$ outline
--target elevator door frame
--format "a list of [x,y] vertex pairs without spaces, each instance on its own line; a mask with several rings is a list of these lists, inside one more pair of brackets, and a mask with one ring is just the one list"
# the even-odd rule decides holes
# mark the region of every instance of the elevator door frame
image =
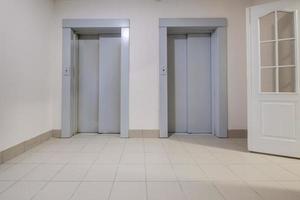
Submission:
[[129,121],[129,36],[130,38],[129,27],[130,23],[129,19],[63,19],[63,31],[62,72],[62,124],[61,137],[71,137],[77,133],[77,94],[76,85],[78,85],[78,74],[76,73],[78,69],[78,64],[73,57],[76,55],[76,45],[77,33],[82,34],[86,34],[121,33],[121,78],[120,121],[120,137],[128,137]]
[[208,32],[211,33],[211,48],[212,86],[212,134],[218,137],[227,137],[228,125],[228,109],[227,86],[227,20],[224,18],[163,18],[159,20],[159,72],[160,88],[159,99],[160,111],[159,115],[160,133],[160,137],[169,137],[168,128],[168,79],[167,72],[168,74],[167,59],[167,41],[168,33],[184,34],[191,33],[204,33]]

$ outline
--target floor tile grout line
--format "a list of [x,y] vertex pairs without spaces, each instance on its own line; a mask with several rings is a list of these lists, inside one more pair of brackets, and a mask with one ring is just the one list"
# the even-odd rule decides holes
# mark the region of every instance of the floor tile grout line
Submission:
[[[108,197],[108,200],[112,199],[111,198],[111,197],[113,190],[114,186],[115,186],[117,174],[119,169],[119,166],[121,162],[121,160],[123,156],[125,149],[125,147],[127,143],[127,140],[124,145],[123,143],[123,149],[117,165],[116,171],[114,177],[111,187]],[[125,139],[127,139],[126,137]]]
[[215,183],[215,181],[210,181],[212,185],[215,189],[222,197],[224,200],[229,200],[231,199],[227,199],[225,195],[223,193],[217,186]]
[[48,179],[50,180],[46,180],[44,185],[31,197],[31,200],[32,200],[43,190],[47,187],[47,184],[48,186],[50,182],[51,183],[53,178],[68,164],[66,163],[60,168],[62,169],[60,169],[50,178]]
[[83,176],[81,180],[80,182],[79,180],[79,184],[75,187],[75,189],[71,195],[70,196],[69,200],[71,200],[76,193],[79,188],[83,182],[89,172],[89,171],[95,163],[97,158],[95,158],[95,159],[90,165],[86,172]]
[[[18,183],[18,181],[12,181],[13,183],[11,185],[1,192],[0,191],[0,195],[7,191],[12,187]],[[8,180],[7,182],[9,182]]]
[[296,176],[300,182],[300,175],[299,175],[288,169],[287,169],[280,164],[276,164],[276,166],[277,166],[281,169]]
[[171,167],[172,168],[176,178],[176,183],[179,187],[181,192],[185,198],[187,200],[188,198],[188,197],[184,191],[182,184],[181,185],[180,180],[176,172],[175,171],[174,165],[172,164],[168,153],[167,157],[169,160]]
[[255,193],[263,200],[264,199],[263,196],[250,185],[249,182],[248,182],[244,180],[241,181],[246,185],[247,185],[247,186],[249,190],[254,192]]
[[146,157],[146,153],[145,140],[146,139],[142,138],[143,146],[144,159],[144,163],[145,179],[145,186],[146,196],[146,200],[150,199],[149,198],[148,184],[147,181],[147,168]]

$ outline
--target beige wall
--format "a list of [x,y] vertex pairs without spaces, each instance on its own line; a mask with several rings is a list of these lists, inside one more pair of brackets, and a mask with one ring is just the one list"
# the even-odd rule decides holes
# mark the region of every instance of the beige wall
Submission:
[[253,2],[253,5],[257,5],[267,3],[278,1],[279,0],[253,0],[252,4]]
[[158,71],[159,67],[158,50],[158,19],[161,17],[197,17],[201,18],[216,17],[224,17],[228,19],[228,71],[229,129],[242,129],[246,128],[246,51],[245,15],[245,9],[253,3],[249,0],[163,0],[85,0],[57,0],[55,4],[55,14],[53,47],[54,51],[53,60],[53,76],[52,83],[53,87],[52,94],[54,105],[53,120],[54,118],[54,128],[60,128],[61,104],[61,55],[62,37],[61,22],[63,18],[128,18],[131,20],[130,63],[130,129],[158,129],[159,125],[159,80]]
[[52,129],[52,120],[50,90],[50,66],[49,61],[50,45],[49,41],[53,8],[53,1],[49,0],[0,0],[0,89],[1,93],[0,98],[0,151],[17,144],[42,133]]
[[158,129],[158,120],[159,106],[158,95],[159,91],[158,72],[158,18],[163,17],[226,17],[229,23],[228,30],[228,63],[229,129],[241,129],[246,128],[246,75],[245,8],[250,5],[264,3],[271,0],[153,0],[21,0],[0,0],[0,80],[0,125],[1,129],[0,140],[0,151],[54,128],[60,128],[61,104],[61,22],[62,18],[130,18],[131,22],[130,64],[130,129]]

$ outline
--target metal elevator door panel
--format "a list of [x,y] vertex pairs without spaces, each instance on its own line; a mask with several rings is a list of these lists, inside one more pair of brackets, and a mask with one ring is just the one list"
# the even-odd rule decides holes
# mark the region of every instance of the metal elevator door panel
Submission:
[[168,128],[169,132],[183,133],[187,132],[187,54],[186,56],[187,50],[187,40],[186,35],[169,35],[167,44],[168,46]]
[[79,36],[79,71],[78,98],[78,132],[98,132],[98,109],[99,83],[98,85],[99,79],[99,39],[97,35],[93,36]]
[[212,100],[211,71],[211,38],[210,34],[189,34],[187,40],[187,70],[188,68],[187,76],[188,84],[187,82],[188,94],[188,133],[212,133]]
[[99,114],[98,129],[99,133],[120,133],[120,109],[121,75],[121,39],[119,35],[101,35],[99,38],[99,62],[100,60],[99,67]]

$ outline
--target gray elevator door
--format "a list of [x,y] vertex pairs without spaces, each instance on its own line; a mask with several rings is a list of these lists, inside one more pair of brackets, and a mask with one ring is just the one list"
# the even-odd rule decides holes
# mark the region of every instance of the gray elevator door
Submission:
[[211,133],[212,131],[211,96],[211,43],[210,34],[189,34],[187,35],[172,35],[168,36],[168,126],[169,132],[186,133]]
[[99,40],[98,36],[80,36],[79,41],[79,67],[78,104],[78,132],[98,132],[98,105],[99,87],[98,89],[99,77],[98,75],[99,71]]
[[100,48],[100,54],[99,77],[100,77],[99,84],[99,116],[98,129],[99,133],[120,133],[120,101],[121,67],[121,40],[120,36],[116,35],[107,35],[105,36],[100,36],[99,42]]
[[187,41],[188,82],[188,133],[212,133],[212,120],[211,107],[212,107],[211,100],[212,102],[211,93],[212,89],[211,84],[211,39],[210,34],[189,34]]
[[186,54],[187,50],[187,39],[185,35],[170,35],[168,38],[168,72],[168,120],[169,132],[183,133],[187,132],[187,58]]

